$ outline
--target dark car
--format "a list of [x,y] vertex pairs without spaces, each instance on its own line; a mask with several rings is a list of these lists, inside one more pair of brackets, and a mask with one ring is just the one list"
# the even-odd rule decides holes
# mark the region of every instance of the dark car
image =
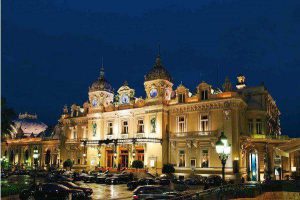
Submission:
[[68,182],[64,181],[63,182],[59,182],[59,184],[63,185],[69,188],[69,189],[73,189],[82,190],[85,194],[86,197],[90,196],[93,192],[94,191],[90,188],[81,187],[72,182]]
[[19,194],[19,198],[22,200],[27,200],[31,199],[40,200],[52,200],[57,199],[59,200],[76,199],[80,200],[85,198],[85,193],[81,190],[74,189],[70,189],[60,184],[54,183],[47,183],[45,184],[31,187],[29,190],[24,190]]
[[212,175],[208,177],[205,181],[204,186],[204,190],[207,189],[211,188],[212,187],[216,187],[226,184],[226,180],[225,182],[220,176],[216,175]]
[[157,184],[161,185],[165,185],[165,186],[170,184],[171,182],[171,180],[166,178],[156,178],[155,180]]
[[179,197],[180,195],[180,193],[171,190],[167,188],[165,188],[161,186],[147,185],[149,186],[140,186],[134,190],[133,195],[133,199],[137,199],[141,200],[145,199],[149,200],[151,199],[155,200],[164,199],[171,199],[175,197]]
[[96,183],[105,183],[105,180],[108,178],[113,176],[113,174],[112,174],[107,171],[103,173],[100,173],[96,178]]
[[119,175],[113,175],[113,176],[106,178],[105,181],[106,184],[117,184],[122,183],[120,178]]
[[50,173],[52,174],[48,174],[47,178],[48,182],[57,182],[62,181],[66,181],[70,182],[68,181],[73,181],[73,179],[69,177],[67,177],[63,175],[55,173]]
[[93,175],[88,175],[84,177],[83,176],[83,180],[85,183],[89,183],[87,182],[91,183],[95,183],[97,178],[97,176]]
[[137,180],[139,181],[132,181],[127,184],[127,188],[130,190],[132,190],[139,186],[150,185],[155,185],[156,183],[155,179],[149,178],[143,178],[141,179]]

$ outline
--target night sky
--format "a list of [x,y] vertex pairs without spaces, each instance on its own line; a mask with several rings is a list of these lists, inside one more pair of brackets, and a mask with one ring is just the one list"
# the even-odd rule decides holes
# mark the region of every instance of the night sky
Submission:
[[300,1],[274,0],[193,0],[189,1],[169,0],[134,1],[64,0],[2,0],[2,96],[6,97],[8,104],[15,109],[17,113],[26,111],[38,114],[40,120],[50,125],[55,125],[65,104],[76,103],[82,105],[88,98],[88,88],[99,76],[102,55],[103,56],[106,76],[116,91],[126,79],[135,90],[138,96],[145,96],[143,86],[144,76],[154,64],[158,45],[160,44],[163,63],[174,78],[174,90],[181,81],[192,91],[203,80],[216,87],[220,87],[226,76],[230,77],[232,83],[236,83],[236,74],[243,73],[249,86],[258,85],[264,82],[282,112],[281,121],[283,133],[292,136],[299,136],[300,110]]

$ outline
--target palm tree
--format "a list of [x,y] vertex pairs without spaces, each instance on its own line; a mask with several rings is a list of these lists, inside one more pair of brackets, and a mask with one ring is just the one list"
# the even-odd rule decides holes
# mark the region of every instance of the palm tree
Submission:
[[10,129],[11,131],[11,126],[13,118],[16,116],[15,111],[11,108],[8,107],[6,103],[6,99],[2,97],[1,98],[1,137],[5,137],[5,136],[9,135]]

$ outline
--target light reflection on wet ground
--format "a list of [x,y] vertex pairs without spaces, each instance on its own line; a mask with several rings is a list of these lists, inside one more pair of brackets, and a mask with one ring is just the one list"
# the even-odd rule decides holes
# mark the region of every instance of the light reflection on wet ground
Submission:
[[132,199],[132,191],[127,190],[127,188],[126,184],[116,185],[108,185],[102,184],[90,183],[76,182],[76,184],[86,187],[89,187],[93,189],[93,192],[92,199],[112,199],[127,200]]

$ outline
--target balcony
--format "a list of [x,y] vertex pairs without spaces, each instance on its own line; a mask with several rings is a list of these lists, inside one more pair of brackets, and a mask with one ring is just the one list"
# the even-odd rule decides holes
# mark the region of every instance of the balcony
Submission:
[[122,133],[120,134],[121,138],[122,139],[128,139],[128,133]]
[[114,139],[114,135],[113,134],[109,134],[105,136],[105,139]]
[[217,135],[217,131],[192,131],[188,132],[184,132],[170,133],[170,139],[191,139],[195,138],[195,139],[199,138],[203,138],[216,137]]
[[145,133],[137,133],[133,136],[135,136],[135,138],[144,138],[145,137]]

